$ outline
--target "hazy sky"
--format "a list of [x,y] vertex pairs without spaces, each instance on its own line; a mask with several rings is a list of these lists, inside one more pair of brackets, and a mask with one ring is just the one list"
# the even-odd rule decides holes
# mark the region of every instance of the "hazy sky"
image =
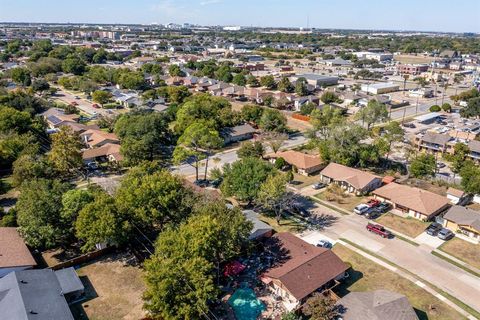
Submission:
[[480,32],[480,0],[396,0],[230,0],[82,0],[0,0],[0,22],[74,22],[97,23],[180,23],[187,22],[205,25],[283,26],[294,27],[306,26],[308,17],[310,27],[325,28],[375,29],[468,32]]

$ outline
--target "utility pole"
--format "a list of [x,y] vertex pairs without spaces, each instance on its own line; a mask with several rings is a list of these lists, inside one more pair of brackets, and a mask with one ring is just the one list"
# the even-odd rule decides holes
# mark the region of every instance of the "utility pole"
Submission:
[[415,115],[417,115],[418,111],[419,97],[417,93],[417,97],[416,106]]

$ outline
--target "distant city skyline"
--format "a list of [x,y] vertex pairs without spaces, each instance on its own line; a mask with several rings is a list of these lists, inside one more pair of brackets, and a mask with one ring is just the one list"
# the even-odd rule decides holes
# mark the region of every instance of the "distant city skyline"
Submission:
[[450,32],[480,32],[480,0],[460,0],[456,1],[436,0],[404,0],[392,5],[392,1],[376,0],[345,0],[341,2],[321,0],[301,0],[297,1],[277,0],[140,0],[133,1],[119,0],[87,0],[77,1],[43,0],[0,0],[0,22],[76,23],[158,24],[175,23],[190,23],[204,25],[229,25],[271,27],[310,27],[324,29],[400,30]]

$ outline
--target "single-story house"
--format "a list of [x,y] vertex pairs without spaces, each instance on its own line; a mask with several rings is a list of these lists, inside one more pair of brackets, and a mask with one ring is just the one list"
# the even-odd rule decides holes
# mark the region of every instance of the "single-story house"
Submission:
[[446,197],[424,190],[414,187],[403,185],[396,183],[391,183],[373,191],[375,198],[392,204],[393,208],[401,211],[415,218],[426,221],[441,213],[450,207],[450,200]]
[[336,302],[339,307],[340,305],[341,319],[346,320],[418,320],[416,313],[406,296],[398,293],[385,290],[377,290],[369,292],[351,292]]
[[260,276],[261,281],[265,283],[270,291],[275,295],[281,298],[285,308],[290,311],[295,309],[302,305],[307,298],[316,291],[323,291],[328,289],[335,285],[336,281],[343,279],[349,267],[331,250],[312,245],[292,234],[287,232],[282,232],[274,235],[267,240],[265,244],[265,249],[276,259],[275,263]]
[[461,190],[456,189],[451,187],[449,187],[447,191],[447,197],[451,202],[453,204],[457,204],[464,199],[465,195],[465,192]]
[[297,169],[298,173],[307,176],[311,174],[315,173],[321,170],[324,166],[323,162],[318,155],[313,155],[307,154],[297,151],[291,150],[281,152],[271,155],[272,160],[278,158],[283,158],[288,164]]
[[120,152],[120,146],[121,145],[117,144],[108,143],[104,145],[97,148],[89,149],[84,150],[82,154],[82,158],[84,162],[101,161],[105,161],[105,160],[114,162],[114,161],[118,162],[124,159]]
[[83,142],[90,148],[100,147],[104,145],[109,143],[112,144],[117,144],[121,143],[117,136],[113,133],[109,133],[99,130],[94,130],[90,129],[80,134],[80,136]]
[[74,319],[66,299],[72,294],[75,299],[70,301],[78,300],[84,291],[84,287],[73,268],[69,270],[58,272],[50,269],[32,270],[15,271],[0,279],[0,314],[2,319],[17,320],[33,319],[40,320],[49,320],[53,319],[72,320]]
[[464,207],[456,205],[453,205],[447,212],[443,217],[443,223],[445,227],[453,231],[453,232],[457,232],[474,239],[480,240],[480,212]]
[[246,219],[252,222],[253,223],[253,227],[250,233],[249,240],[257,240],[270,237],[273,233],[273,229],[271,226],[264,222],[259,219],[259,214],[252,210],[244,210],[243,213],[245,215]]
[[309,95],[307,96],[299,97],[294,99],[294,107],[295,111],[300,111],[301,107],[306,104],[311,103],[317,106],[319,105],[320,101],[319,97],[313,95]]
[[221,131],[221,135],[223,138],[226,145],[228,144],[237,142],[245,140],[252,139],[256,131],[251,125],[247,124],[237,126],[233,127],[223,128]]
[[57,108],[49,108],[49,109],[42,113],[42,115],[46,121],[49,128],[57,128],[64,124],[68,122],[72,123],[76,123],[80,119],[79,115],[75,114],[66,114],[63,109]]
[[[23,239],[18,232],[16,228],[12,227],[0,227],[0,278],[1,278],[14,271],[19,271],[32,268],[37,265]],[[0,305],[1,303],[1,297],[0,299]]]
[[382,185],[382,180],[380,177],[361,170],[352,168],[336,163],[331,163],[321,171],[320,176],[321,174],[320,180],[326,184],[335,183],[339,185],[348,192],[358,195],[366,194],[378,188]]

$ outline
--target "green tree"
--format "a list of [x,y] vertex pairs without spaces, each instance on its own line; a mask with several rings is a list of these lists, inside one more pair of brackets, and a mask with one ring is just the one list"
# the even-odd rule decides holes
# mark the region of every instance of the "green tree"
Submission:
[[23,182],[40,178],[52,178],[54,174],[53,170],[50,164],[45,157],[34,153],[26,153],[18,157],[13,164],[13,168],[12,181],[14,186],[20,186]]
[[267,75],[260,78],[260,85],[266,88],[271,90],[276,88],[276,83],[274,77],[271,75]]
[[28,86],[31,84],[31,77],[30,72],[29,70],[25,68],[20,68],[18,67],[11,70],[11,76],[13,81],[19,85]]
[[0,133],[4,133],[15,132],[21,134],[28,132],[31,128],[32,124],[32,120],[29,113],[24,111],[19,111],[13,108],[8,107],[4,106],[0,106]]
[[415,157],[412,161],[410,165],[410,173],[416,178],[430,177],[435,175],[436,165],[436,161],[434,156],[430,154],[422,154]]
[[455,144],[454,149],[454,153],[450,155],[450,154],[445,155],[446,160],[450,162],[451,164],[450,168],[454,174],[455,175],[460,173],[463,167],[470,164],[470,160],[468,160],[468,157],[470,153],[470,150],[468,146],[464,143],[459,142]]
[[237,73],[233,78],[232,83],[233,83],[239,86],[245,86],[247,82],[247,80],[244,74],[242,73]]
[[443,111],[447,112],[451,112],[452,110],[452,106],[448,103],[443,103],[441,108],[442,108]]
[[480,194],[480,168],[474,165],[474,164],[470,162],[462,168],[460,172],[461,179],[461,184],[465,192],[472,194]]
[[33,91],[38,92],[42,92],[46,91],[50,89],[50,85],[49,84],[46,80],[42,79],[37,79],[33,81],[32,86]]
[[52,141],[51,150],[48,156],[49,161],[50,161],[55,169],[61,174],[66,175],[70,173],[74,170],[78,170],[83,164],[81,149],[83,147],[78,133],[74,132],[72,128],[67,126],[62,126],[59,132],[52,135]]
[[293,86],[290,81],[287,77],[282,77],[277,86],[280,91],[288,93],[293,92],[295,88]]
[[301,78],[298,78],[295,84],[295,93],[300,96],[306,96],[308,93],[307,84],[307,80],[303,77],[299,77]]
[[400,142],[403,140],[405,132],[404,131],[400,124],[396,121],[390,121],[384,128],[384,137],[387,143],[388,143],[388,147],[386,150],[386,159],[388,160],[391,150],[392,144],[395,142]]
[[97,244],[102,244],[118,246],[124,243],[128,240],[131,228],[128,218],[118,210],[112,197],[105,193],[101,193],[96,196],[94,201],[87,204],[80,211],[77,219],[75,223],[75,230],[77,238],[85,242],[81,249],[85,252],[95,249]]
[[338,102],[339,98],[338,97],[334,92],[330,91],[325,91],[320,98],[321,101],[326,104],[330,104],[336,102]]
[[37,179],[38,180],[25,181],[20,188],[20,194],[16,206],[19,230],[28,245],[34,248],[50,248],[63,243],[65,233],[65,229],[61,217],[62,203],[61,201],[63,193],[68,190],[68,185],[55,180]]
[[287,119],[280,111],[272,109],[265,109],[262,114],[262,116],[259,121],[260,128],[266,131],[285,132],[286,130]]
[[246,201],[250,202],[257,198],[260,186],[269,176],[275,172],[274,167],[269,163],[257,158],[245,158],[235,162],[231,165],[224,165],[224,179],[221,186],[222,192],[227,196],[233,196],[242,201]]
[[251,157],[262,158],[264,154],[265,151],[263,146],[261,142],[259,141],[250,142],[252,141],[247,141],[242,143],[240,147],[237,151],[237,154],[239,158],[244,158]]
[[173,77],[181,77],[185,75],[178,65],[170,65],[168,71],[170,76]]
[[177,146],[174,151],[173,155],[174,163],[179,164],[188,160],[188,164],[195,168],[197,181],[199,178],[199,169],[201,160],[206,160],[205,165],[205,179],[207,179],[208,166],[209,156],[212,150],[219,148],[223,142],[218,133],[209,123],[204,121],[191,124],[180,137],[177,142]]
[[304,104],[300,107],[300,113],[303,115],[309,115],[313,112],[312,111],[316,109],[316,105],[313,103],[309,102]]
[[429,109],[430,112],[437,112],[441,111],[441,107],[437,105],[432,105]]
[[241,114],[243,119],[248,122],[258,124],[262,116],[264,109],[257,105],[246,104],[242,109]]
[[289,199],[286,187],[287,182],[287,175],[280,173],[270,176],[261,184],[256,201],[261,205],[267,210],[273,212],[275,217],[278,224],[280,224],[281,217],[283,209],[287,207],[287,203]]
[[365,124],[367,125],[367,130],[369,130],[372,124],[374,124],[378,122],[382,122],[388,119],[388,111],[386,105],[375,100],[370,100],[366,106],[362,108],[356,113],[355,118],[358,120],[362,120],[362,125]]
[[256,77],[252,75],[249,75],[247,78],[247,85],[251,87],[259,87],[260,85],[260,83]]
[[[74,225],[80,211],[88,204],[94,201],[95,199],[94,193],[88,189],[72,189],[64,193],[61,200],[62,204],[61,217],[63,224],[66,228],[70,228],[69,229],[70,236],[74,234]],[[100,190],[95,190],[98,192]]]
[[165,224],[170,223],[178,224],[187,217],[191,210],[193,199],[193,195],[190,190],[185,187],[181,178],[172,174],[165,170],[149,170],[144,167],[136,167],[130,170],[122,181],[121,185],[117,191],[115,198],[117,207],[128,216],[132,216],[144,226],[154,227],[155,226],[162,228]]
[[476,98],[472,98],[468,99],[467,106],[460,110],[460,115],[463,117],[469,118],[474,117],[476,118],[480,116],[480,97],[474,97]]
[[93,101],[99,103],[103,108],[103,105],[109,102],[112,97],[112,95],[110,92],[101,90],[97,90],[92,93],[92,97]]
[[71,56],[71,57],[65,59],[62,64],[62,70],[66,73],[71,73],[75,75],[81,75],[85,72],[86,68],[86,65],[81,58],[75,56]]

